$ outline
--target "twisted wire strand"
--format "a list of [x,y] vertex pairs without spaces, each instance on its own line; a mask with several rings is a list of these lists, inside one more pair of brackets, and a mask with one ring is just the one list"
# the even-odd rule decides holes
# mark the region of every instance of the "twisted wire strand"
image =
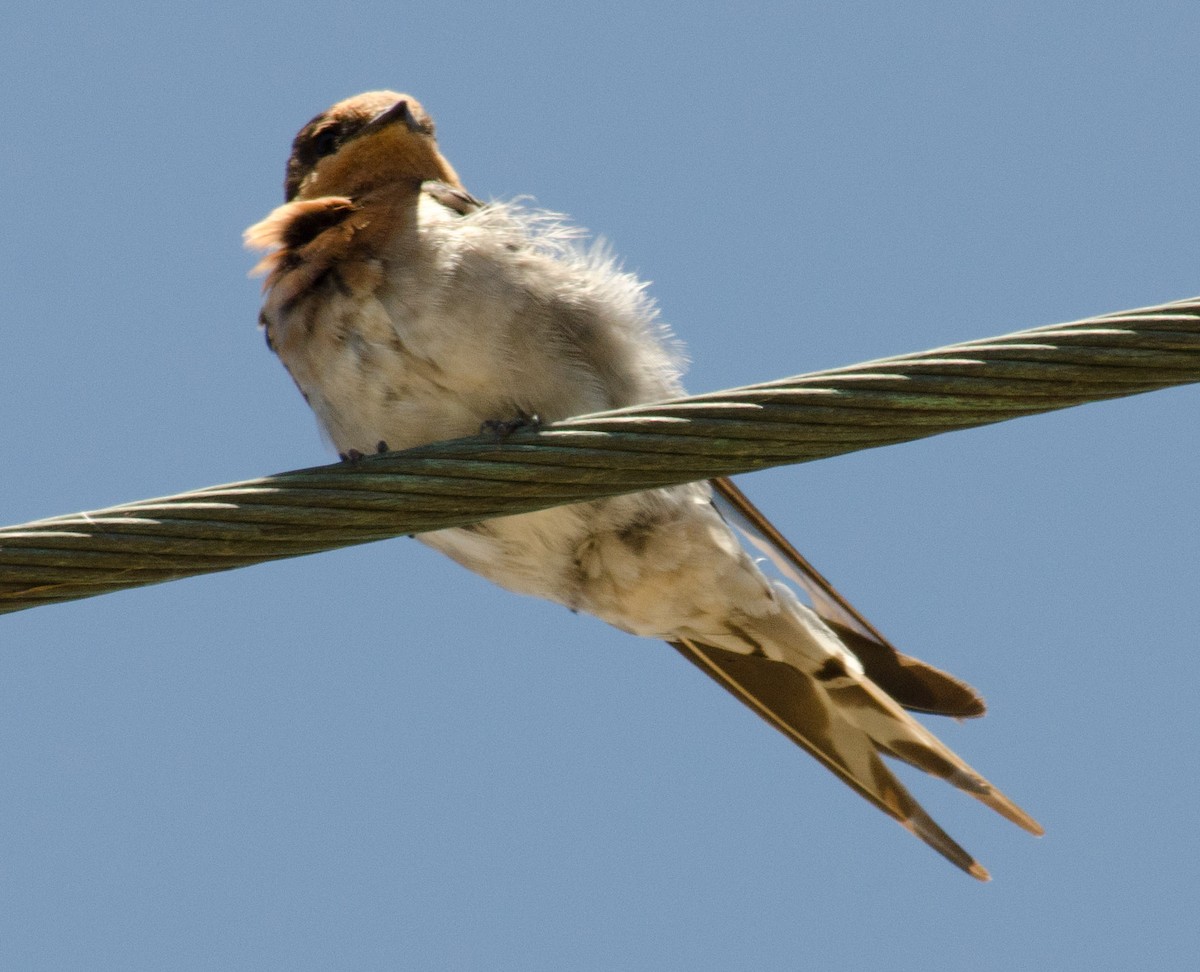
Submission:
[[362,459],[0,528],[0,613],[300,555],[627,492],[824,458],[1086,403],[1200,381],[1200,297],[702,395],[575,418],[536,429],[520,429],[502,441],[485,434]]

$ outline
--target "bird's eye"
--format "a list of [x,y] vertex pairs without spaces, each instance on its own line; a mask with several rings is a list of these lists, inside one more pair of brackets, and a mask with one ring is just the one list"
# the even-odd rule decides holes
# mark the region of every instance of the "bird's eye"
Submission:
[[340,130],[336,127],[329,127],[316,134],[313,140],[313,149],[317,158],[321,158],[333,154],[340,145]]

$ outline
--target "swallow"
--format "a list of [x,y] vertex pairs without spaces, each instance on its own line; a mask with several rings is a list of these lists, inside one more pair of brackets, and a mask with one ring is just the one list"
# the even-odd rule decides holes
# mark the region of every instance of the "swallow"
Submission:
[[[278,355],[339,453],[351,457],[513,427],[535,416],[542,422],[681,396],[681,348],[662,323],[644,285],[559,216],[504,202],[482,203],[469,193],[437,146],[433,121],[416,98],[379,90],[343,100],[306,123],[293,142],[284,181],[285,203],[246,231],[247,246],[267,252],[255,270],[266,276],[261,321],[270,348]],[[898,651],[823,578],[728,479],[718,479],[508,517],[421,535],[417,538],[502,587],[588,612],[626,632],[665,641],[885,813],[971,876],[987,881],[989,873],[927,814],[883,762],[888,756],[943,779],[1031,833],[1043,833],[1038,823],[949,749],[905,710],[965,718],[985,712],[979,693],[954,677]],[[810,609],[788,584],[766,577],[752,552],[770,557],[811,600]]]

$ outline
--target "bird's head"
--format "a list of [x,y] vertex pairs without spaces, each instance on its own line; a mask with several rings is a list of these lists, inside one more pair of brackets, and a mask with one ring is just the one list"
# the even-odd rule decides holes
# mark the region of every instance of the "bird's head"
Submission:
[[377,91],[361,94],[337,103],[305,124],[294,140],[285,178],[285,199],[289,201],[329,196],[356,197],[371,190],[399,182],[410,182],[416,187],[426,180],[439,180],[459,188],[458,176],[437,149],[433,121],[414,97],[389,91]]

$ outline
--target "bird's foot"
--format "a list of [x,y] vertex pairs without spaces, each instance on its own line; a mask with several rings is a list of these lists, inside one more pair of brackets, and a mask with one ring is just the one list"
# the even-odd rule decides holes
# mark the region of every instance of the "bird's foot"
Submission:
[[523,428],[539,428],[542,424],[538,415],[519,412],[516,417],[503,420],[493,419],[484,421],[481,425],[480,434],[491,434],[498,442],[503,442],[516,431]]
[[[348,463],[357,463],[364,459],[367,454],[355,449],[349,449],[344,452],[339,452],[339,457],[341,461]],[[383,454],[389,451],[388,445],[385,440],[380,440],[376,445],[375,450],[375,454]]]

